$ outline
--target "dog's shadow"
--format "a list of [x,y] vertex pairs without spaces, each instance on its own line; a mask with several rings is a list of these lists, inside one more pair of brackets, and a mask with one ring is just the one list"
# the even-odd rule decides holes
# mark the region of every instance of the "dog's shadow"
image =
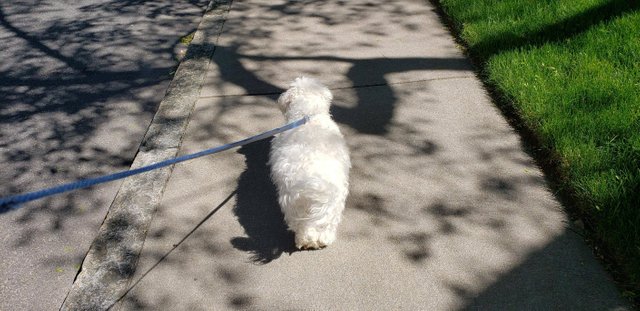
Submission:
[[291,253],[295,251],[293,233],[288,230],[278,203],[276,188],[270,178],[270,171],[267,163],[272,139],[266,139],[243,146],[237,153],[245,155],[246,168],[239,178],[237,192],[237,203],[233,211],[239,222],[245,230],[246,237],[236,237],[231,240],[232,245],[237,249],[251,253],[251,260],[257,263],[266,264],[279,257],[285,252]]

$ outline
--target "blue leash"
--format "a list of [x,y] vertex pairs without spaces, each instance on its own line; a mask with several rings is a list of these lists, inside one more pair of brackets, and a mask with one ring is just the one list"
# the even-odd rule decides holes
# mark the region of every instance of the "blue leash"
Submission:
[[124,178],[182,162],[190,160],[207,155],[213,154],[244,145],[273,136],[274,135],[301,126],[309,121],[309,117],[305,116],[304,118],[275,129],[238,141],[228,144],[208,149],[198,152],[163,161],[146,166],[126,171],[119,172],[94,178],[83,179],[78,181],[37,191],[11,196],[0,198],[0,213],[7,210],[17,208],[20,204],[61,193],[83,188]]

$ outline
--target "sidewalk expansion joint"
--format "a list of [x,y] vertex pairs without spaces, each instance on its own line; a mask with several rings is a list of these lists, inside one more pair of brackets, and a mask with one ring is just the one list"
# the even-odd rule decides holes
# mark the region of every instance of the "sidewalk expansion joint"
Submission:
[[[355,89],[370,88],[390,86],[408,84],[412,84],[428,82],[435,81],[450,80],[463,79],[476,78],[476,75],[462,75],[460,76],[442,77],[436,78],[413,80],[407,81],[403,81],[388,83],[376,83],[347,86],[330,87],[329,89],[333,91],[336,90],[342,90]],[[272,96],[281,94],[284,90],[276,92],[259,92],[253,93],[235,94],[215,95],[205,96],[201,96],[200,99],[216,98],[239,97],[248,96],[246,97],[257,96]]]

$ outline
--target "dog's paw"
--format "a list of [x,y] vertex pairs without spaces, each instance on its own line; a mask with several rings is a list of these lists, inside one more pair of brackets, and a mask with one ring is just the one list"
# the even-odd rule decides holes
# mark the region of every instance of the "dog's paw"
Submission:
[[313,228],[309,228],[300,232],[296,232],[295,236],[295,240],[296,248],[303,250],[318,249],[322,247],[319,242],[320,234],[318,231]]
[[296,234],[295,242],[298,249],[306,250],[319,249],[323,248],[329,245],[334,242],[336,238],[336,234],[335,229],[326,229],[320,232],[313,228],[310,228],[302,232]]
[[319,234],[318,245],[319,243],[320,247],[324,247],[328,246],[334,242],[336,238],[336,232],[335,228],[328,228],[323,231]]
[[317,241],[313,242],[310,242],[306,244],[295,245],[300,250],[316,250],[321,249],[325,246],[320,246],[318,242]]

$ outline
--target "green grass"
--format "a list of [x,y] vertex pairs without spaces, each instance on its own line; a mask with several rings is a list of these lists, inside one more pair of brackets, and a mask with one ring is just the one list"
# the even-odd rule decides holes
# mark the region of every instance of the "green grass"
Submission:
[[481,66],[483,76],[505,104],[513,108],[526,127],[535,133],[541,145],[553,154],[562,187],[572,194],[572,199],[593,225],[593,233],[626,275],[625,285],[640,290],[640,5],[639,1],[570,0],[439,0],[440,4],[472,56]]
[[190,44],[194,37],[195,33],[195,31],[181,37],[179,41],[183,44],[188,46]]

